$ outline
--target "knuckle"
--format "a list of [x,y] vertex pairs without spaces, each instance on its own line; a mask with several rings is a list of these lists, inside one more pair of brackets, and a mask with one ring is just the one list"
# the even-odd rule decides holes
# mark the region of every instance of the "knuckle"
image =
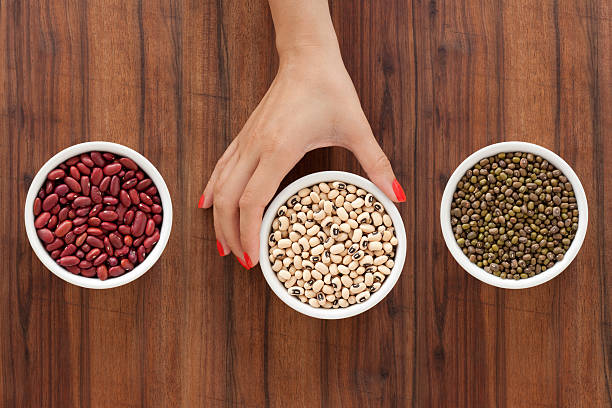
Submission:
[[383,171],[387,171],[391,169],[391,165],[389,160],[386,155],[382,152],[380,152],[377,156],[375,160],[374,167],[376,170]]
[[258,194],[252,189],[246,188],[243,193],[239,200],[239,207],[242,209],[247,209],[258,208],[260,205],[261,198],[259,194]]

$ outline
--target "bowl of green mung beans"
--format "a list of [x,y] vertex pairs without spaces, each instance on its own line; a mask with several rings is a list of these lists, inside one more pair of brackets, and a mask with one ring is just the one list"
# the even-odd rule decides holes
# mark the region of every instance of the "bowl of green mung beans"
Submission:
[[588,220],[588,204],[582,184],[573,169],[557,154],[541,146],[524,142],[513,141],[489,145],[472,154],[459,165],[448,180],[441,202],[440,215],[441,228],[447,247],[460,266],[477,279],[494,286],[510,289],[521,289],[540,285],[554,278],[566,269],[578,253],[586,235]]

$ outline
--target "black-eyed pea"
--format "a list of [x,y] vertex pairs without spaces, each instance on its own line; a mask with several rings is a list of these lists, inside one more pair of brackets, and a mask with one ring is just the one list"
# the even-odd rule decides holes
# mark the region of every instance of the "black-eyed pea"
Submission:
[[342,232],[337,236],[336,240],[341,242],[346,241],[349,237],[348,233]]
[[349,274],[351,270],[345,265],[338,265],[337,267],[339,272],[344,276]]
[[326,183],[319,183],[318,187],[322,193],[329,193],[330,189],[329,185]]
[[309,195],[310,198],[312,203],[316,203],[315,204],[320,202],[320,197],[318,193],[314,191],[312,191]]
[[388,256],[384,255],[383,256],[379,256],[374,259],[372,264],[378,266],[383,264],[388,261]]
[[320,307],[327,309],[331,309],[333,307],[332,304],[332,303],[325,301],[325,303]]
[[302,263],[302,257],[298,255],[296,255],[293,259],[293,265],[294,265],[296,269],[301,269],[303,268]]
[[284,256],[285,254],[285,250],[277,247],[272,250],[272,256],[275,258],[279,258]]
[[362,303],[366,301],[370,297],[370,293],[369,291],[365,291],[360,293],[356,296],[356,302],[358,303]]
[[356,220],[359,224],[367,224],[371,219],[370,213],[366,212],[361,212],[363,213],[359,214]]
[[305,252],[309,251],[311,249],[309,241],[306,237],[302,237],[298,239],[298,244],[299,244],[302,251]]
[[323,220],[326,216],[327,215],[324,210],[319,210],[319,211],[314,213],[313,216],[313,217],[315,221],[319,221]]
[[364,273],[373,273],[377,271],[377,266],[371,265],[370,266],[364,267]]
[[334,189],[327,193],[327,198],[330,200],[335,200],[340,194],[338,190]]
[[369,287],[370,285],[371,287],[374,282],[374,278],[372,273],[369,272],[364,275],[364,283]]
[[390,227],[392,226],[392,221],[391,217],[387,214],[384,214],[383,217],[383,222],[385,226]]
[[393,232],[389,230],[385,230],[382,235],[382,239],[384,242],[388,242],[393,236]]
[[322,274],[326,274],[329,273],[329,269],[328,266],[321,262],[317,262],[315,265],[315,270],[316,270]]
[[372,251],[378,251],[382,249],[383,248],[383,244],[382,243],[378,241],[373,241],[375,242],[369,242],[368,247],[369,250]]
[[354,295],[362,292],[366,290],[366,286],[363,282],[361,283],[354,283],[350,286],[349,290],[352,295]]
[[282,261],[279,259],[275,259],[273,265],[272,264],[272,269],[274,272],[278,272],[282,269],[283,265]]
[[339,254],[343,252],[345,248],[344,244],[340,243],[333,245],[329,248],[330,253],[336,255],[334,254]]
[[355,271],[351,271],[349,275],[350,278],[353,279],[357,277],[358,276],[359,276],[357,272]]
[[353,284],[359,284],[363,283],[365,279],[363,275],[360,275],[353,279]]
[[359,261],[360,265],[367,266],[372,265],[374,259],[372,255],[368,254],[367,254]]
[[323,280],[326,285],[330,285],[331,283],[332,275],[328,273],[324,275]]
[[351,232],[351,228],[349,224],[347,223],[343,223],[339,225],[340,231],[348,234],[349,233]]
[[332,214],[334,209],[333,207],[333,203],[330,201],[326,200],[323,204],[323,209],[326,215],[328,216]]
[[298,196],[302,198],[308,196],[310,194],[311,190],[310,188],[304,188],[298,191]]
[[314,269],[314,264],[312,262],[307,259],[303,259],[302,264],[305,269],[310,269],[310,270]]
[[333,219],[331,216],[327,216],[326,218],[321,221],[321,225],[323,228],[327,228],[331,227],[333,223]]
[[[316,294],[313,290],[309,289],[305,289],[305,296],[309,299],[313,298],[317,295]],[[305,286],[306,288],[306,285]]]
[[311,274],[310,270],[306,269],[302,271],[302,279],[307,282],[311,279]]
[[352,204],[353,208],[361,208],[364,206],[365,202],[363,198],[359,197],[352,201],[351,206]]
[[340,234],[340,230],[339,225],[334,223],[334,224],[331,225],[330,230],[330,234],[332,238],[337,239],[338,235]]
[[317,234],[321,229],[321,227],[319,225],[315,224],[306,230],[306,234],[309,236],[313,237],[317,235]]
[[304,284],[304,289],[307,290],[311,290],[312,288],[312,284],[315,282],[311,280],[312,281],[306,281]]
[[289,232],[289,239],[293,242],[297,242],[301,236],[298,232],[294,231],[290,231],[292,232]]
[[327,302],[323,293],[319,292],[318,294],[317,292],[316,298],[320,306],[324,306]]
[[351,295],[348,299],[349,306],[350,305],[352,305],[356,303],[356,297],[353,295]]
[[344,205],[345,200],[344,196],[340,195],[339,196],[338,195],[334,201],[335,205],[338,211],[341,208],[343,208],[343,203]]
[[359,244],[360,248],[360,249],[364,250],[367,249],[368,245],[368,241],[369,242],[366,236],[362,236],[362,237]]
[[357,197],[354,193],[350,193],[350,192],[346,195],[345,200],[349,202],[353,202]]
[[365,212],[370,213],[374,212],[374,206],[365,206],[365,204],[363,208],[362,206],[362,210]]
[[297,195],[294,195],[289,198],[286,203],[288,208],[292,208],[299,202],[299,198],[301,198]]
[[379,267],[378,265],[378,271],[384,274],[385,275],[389,275],[391,271],[389,268],[384,265],[380,265]]
[[301,287],[297,286],[293,286],[288,289],[288,293],[291,295],[295,296],[299,296],[304,294],[304,289]]
[[282,269],[277,273],[277,277],[282,283],[286,282],[292,277],[289,271],[284,269]]
[[298,213],[294,212],[290,214],[289,217],[290,224],[296,223],[298,220],[297,214]]
[[[347,219],[347,223],[351,229],[351,231],[353,230],[357,230],[359,226],[359,225],[355,219],[351,219],[350,217],[348,221]],[[351,234],[352,236],[352,231]]]
[[287,212],[288,209],[287,206],[283,205],[278,209],[277,214],[277,216],[282,217],[280,216],[284,216]]
[[337,210],[337,214],[341,221],[346,221],[350,218],[349,217],[348,213],[345,208],[341,206],[343,204],[339,205]]
[[374,203],[374,197],[371,193],[367,193],[365,196],[364,201],[365,204],[364,205],[368,206],[372,206]]
[[292,257],[287,256],[282,259],[283,267],[287,269],[292,265]]
[[364,266],[360,266],[354,271],[359,275],[363,275],[365,273],[366,269]]
[[359,262],[356,260],[352,260],[348,265],[349,270],[354,271],[359,267]]
[[342,206],[347,213],[347,214],[350,219],[350,214],[353,210],[353,208],[350,202],[345,201],[345,202]]
[[285,287],[288,288],[292,286],[296,286],[295,285],[297,281],[297,277],[296,279],[295,276],[292,276],[291,278],[284,283]]
[[272,229],[276,231],[277,230],[279,229],[280,222],[278,218],[275,218],[273,221],[272,225]]
[[336,300],[335,296],[332,294],[328,294],[325,298],[327,302],[333,304],[333,303],[337,301]]
[[355,194],[357,190],[357,187],[351,184],[348,184],[346,188],[349,193]]
[[370,289],[369,289],[371,293],[373,293],[375,292],[381,287],[382,283],[380,282],[374,282]]
[[382,250],[377,251],[373,251],[372,254],[376,257],[385,255],[386,253],[385,251],[381,249]]
[[307,230],[311,228],[316,225],[317,225],[315,221],[308,219],[304,224]]
[[343,298],[338,300],[338,304],[341,308],[345,308],[349,306],[350,305],[346,299]]
[[385,252],[385,253],[389,253],[393,251],[393,244],[391,244],[391,240],[390,242],[386,242],[381,245],[383,245],[382,248]]
[[322,280],[323,275],[318,270],[314,269],[312,270],[311,271],[311,275],[312,279],[318,280]]
[[365,223],[360,225],[360,228],[364,234],[369,234],[375,231],[376,231],[376,229],[373,225]]
[[323,280],[319,279],[317,280],[316,280],[312,286],[312,290],[316,293],[319,293],[323,287],[324,285],[324,284]]
[[276,259],[271,253],[269,256],[269,261],[272,263],[274,263]]
[[324,245],[322,244],[320,244],[316,246],[312,248],[311,247],[310,253],[313,255],[317,256],[322,254],[325,250]]
[[363,235],[363,233],[360,228],[355,228],[357,229],[354,229],[351,239],[354,242],[360,242],[361,239]]
[[308,240],[308,241],[311,248],[313,248],[321,244],[321,240],[318,237],[314,236]]
[[376,227],[381,226],[383,222],[382,217],[382,215],[378,212],[374,212],[371,214],[372,222]]
[[291,248],[287,249],[287,254],[289,257],[291,252],[292,253],[294,254],[290,256],[295,256],[295,254],[301,254],[302,250],[298,242],[292,242]]
[[334,276],[338,275],[339,271],[338,269],[338,265],[334,263],[330,263],[329,266],[329,275],[333,277]]
[[389,242],[390,244],[394,246],[398,244],[398,241],[396,237],[394,235],[394,238],[393,236]]
[[[352,220],[356,220],[359,214],[356,210],[351,210],[349,214],[349,218]],[[356,226],[352,228],[356,228],[358,227],[358,223],[357,226]]]
[[346,275],[342,275],[340,279],[343,286],[347,288],[349,288],[353,283],[352,277],[351,279],[350,276]]
[[390,259],[384,264],[389,268],[393,268],[395,264],[394,265],[394,260]]
[[342,285],[342,282],[340,278],[336,276],[331,279],[331,284],[333,288],[337,291],[341,289]]
[[[302,287],[304,286],[305,282],[303,279],[299,279],[299,277],[296,283],[297,286]],[[299,272],[301,274],[302,271],[297,271],[296,272],[296,278],[298,273]]]
[[[330,258],[331,253],[327,250],[323,252],[323,253],[321,256],[321,261],[327,265],[331,266],[331,256]],[[330,271],[331,273],[331,270]]]
[[373,206],[374,210],[380,213],[384,212],[385,211],[384,207],[381,203],[377,202],[375,202]]
[[308,301],[309,305],[312,307],[319,308],[320,306],[320,305],[316,298],[310,298]]
[[348,299],[350,296],[350,292],[348,288],[349,287],[344,287],[341,292],[342,292],[342,298],[344,299]]
[[299,202],[292,208],[296,211],[301,211],[302,207],[302,206],[301,202]]
[[363,250],[360,250],[358,251],[352,255],[352,259],[354,260],[358,260],[362,258],[365,254]]
[[302,303],[307,303],[308,299],[309,298],[305,298],[307,297],[303,295],[300,295],[299,298]]
[[377,232],[369,234],[368,235],[368,241],[371,242],[380,241],[382,240],[382,236],[381,232]]
[[322,291],[327,295],[332,295],[334,291],[333,287],[331,285],[327,285],[327,284],[323,286]]
[[347,186],[348,185],[344,182],[339,181],[335,181],[331,183],[332,188],[336,189],[340,191],[342,190],[346,190]]
[[342,259],[343,259],[341,255],[335,254],[330,254],[330,258],[332,262],[338,264],[342,263]]
[[321,243],[323,243],[327,240],[328,236],[323,230],[321,230],[315,235],[320,239]]
[[311,256],[309,259],[310,261],[316,265],[316,263],[317,263],[321,261],[320,256]]
[[353,244],[348,248],[348,254],[350,254],[351,255],[359,250],[359,244],[357,243]]
[[287,231],[289,227],[289,219],[285,216],[283,216],[278,218],[279,223],[278,228],[278,230],[283,231]]
[[291,264],[288,269],[291,274],[294,275],[297,270],[292,264]]

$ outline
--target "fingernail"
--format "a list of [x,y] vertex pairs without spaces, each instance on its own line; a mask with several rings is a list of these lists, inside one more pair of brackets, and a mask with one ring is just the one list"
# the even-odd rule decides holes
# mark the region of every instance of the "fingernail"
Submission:
[[245,251],[244,253],[244,257],[247,267],[247,269],[251,269],[253,267],[252,262],[249,256]]
[[401,202],[405,202],[406,200],[406,196],[403,189],[397,180],[394,180],[392,186],[394,192],[398,201]]
[[246,269],[248,270],[249,269],[245,263],[238,257],[236,255],[236,258],[241,265]]
[[203,208],[205,196],[204,193],[203,193],[199,200],[198,204],[198,208]]
[[216,242],[217,249],[219,253],[220,256],[225,256],[222,244],[221,244],[218,239]]

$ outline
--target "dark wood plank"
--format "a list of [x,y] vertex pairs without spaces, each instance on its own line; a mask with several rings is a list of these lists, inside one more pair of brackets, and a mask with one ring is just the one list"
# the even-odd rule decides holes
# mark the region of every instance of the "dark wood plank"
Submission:
[[[216,162],[272,82],[277,66],[272,23],[265,0],[235,1],[0,1],[0,160],[1,166],[0,395],[1,406],[368,406],[526,406],[543,407],[612,406],[612,281],[606,263],[612,256],[612,230],[608,226],[612,180],[608,159],[612,154],[612,5],[599,0],[413,2],[401,1],[369,2],[330,1],[330,7],[345,62],[376,136],[389,157],[409,199],[399,207],[408,230],[408,255],[401,279],[388,297],[371,311],[349,320],[323,322],[291,312],[268,288],[258,269],[246,273],[234,259],[217,257],[211,214],[197,209],[195,205]],[[580,254],[566,272],[548,284],[521,292],[492,289],[467,275],[447,253],[438,224],[439,203],[445,183],[456,166],[475,149],[503,140],[529,140],[556,151],[571,164],[583,182],[590,205],[590,228]],[[30,251],[23,224],[23,206],[28,186],[38,168],[55,152],[86,139],[116,141],[144,153],[159,169],[170,187],[175,211],[172,236],[162,258],[150,272],[128,286],[106,291],[92,291],[71,286],[50,274]],[[309,153],[288,176],[284,184],[314,170],[339,169],[364,174],[352,154],[334,147]]]

